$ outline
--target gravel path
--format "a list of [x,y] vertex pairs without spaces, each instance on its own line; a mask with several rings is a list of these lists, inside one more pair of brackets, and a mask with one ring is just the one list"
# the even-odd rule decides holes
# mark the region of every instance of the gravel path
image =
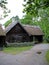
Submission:
[[[48,65],[48,63],[47,63],[45,58],[45,54],[47,50],[48,48],[49,50],[49,44],[40,44],[36,45],[30,50],[24,52],[17,55],[14,55],[6,54],[0,51],[0,65]],[[37,52],[39,52],[40,50],[41,54],[37,54]]]

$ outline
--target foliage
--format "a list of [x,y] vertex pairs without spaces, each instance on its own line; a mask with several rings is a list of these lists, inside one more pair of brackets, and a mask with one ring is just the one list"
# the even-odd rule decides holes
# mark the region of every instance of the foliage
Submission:
[[38,13],[41,18],[42,19],[36,22],[33,23],[36,23],[36,26],[38,24],[41,28],[44,33],[44,41],[45,39],[48,43],[49,41],[49,7],[47,8],[43,10],[43,9],[38,12],[40,13]]
[[[10,10],[8,10],[8,8],[6,7],[6,4],[7,4],[7,0],[0,0],[0,8],[1,8],[1,10],[3,10],[3,14],[2,14],[0,19],[2,19],[8,16],[8,13],[10,13]],[[4,15],[3,15],[4,14]]]
[[7,47],[21,47],[26,46],[24,47],[29,46],[33,46],[34,44],[34,42],[16,42],[18,43],[13,43],[7,44]]
[[33,47],[31,46],[27,46],[25,47],[10,47],[4,48],[3,52],[13,54],[17,54],[30,49]]
[[[46,14],[49,13],[49,10],[49,9],[48,9],[47,9],[43,11],[39,12],[40,17],[35,16],[37,17],[33,17],[33,16],[29,14],[29,16],[27,13],[23,19],[21,19],[21,23],[26,24],[39,26],[42,30],[44,34],[44,40],[45,42],[49,42],[49,14]],[[47,11],[48,10],[48,12],[44,13],[46,12],[44,11]]]
[[12,21],[12,19],[8,20],[7,22],[5,22],[4,26],[7,27]]
[[[49,41],[49,0],[23,0],[27,3],[22,5],[24,6],[24,8],[23,12],[25,12],[27,16],[28,14],[32,15],[32,25],[39,25],[44,33],[44,41],[45,39],[48,43]],[[39,19],[40,17],[40,21]],[[31,23],[31,22],[30,21],[30,23]]]
[[46,57],[45,55],[47,61],[49,62],[49,49],[46,53]]
[[24,8],[25,7],[23,11],[24,13],[25,11],[28,15],[28,13],[35,15],[34,16],[38,15],[38,10],[42,9],[40,8],[44,9],[48,7],[49,7],[49,0],[25,0],[26,4],[23,4]]
[[19,17],[17,16],[13,17],[11,19],[4,23],[4,26],[7,27],[12,21],[12,19],[15,23],[15,21],[19,21]]
[[6,9],[6,7],[7,1],[5,0],[0,0],[0,7]]
[[22,22],[20,23],[26,24],[30,24],[31,26],[33,22],[32,21],[32,15],[28,14],[29,15],[25,15],[23,19],[19,20]]
[[[48,43],[49,41],[49,21],[45,18],[43,19],[39,22],[36,22],[36,25],[39,25],[41,28],[44,34],[44,41],[45,39]],[[35,22],[34,23],[35,25]]]

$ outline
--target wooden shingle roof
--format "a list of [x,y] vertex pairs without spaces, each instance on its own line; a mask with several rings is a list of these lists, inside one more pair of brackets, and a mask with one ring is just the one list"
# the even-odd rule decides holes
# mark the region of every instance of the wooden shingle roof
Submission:
[[11,23],[5,28],[6,33],[7,33],[19,22],[16,21]]
[[5,31],[6,29],[6,33],[7,33],[18,23],[22,26],[25,31],[30,35],[43,35],[43,33],[40,27],[38,26],[25,25],[20,24],[18,21],[16,21],[11,23],[6,27]]
[[28,35],[43,35],[43,33],[40,27],[38,26],[34,26],[28,25],[24,25],[24,29],[30,34]]

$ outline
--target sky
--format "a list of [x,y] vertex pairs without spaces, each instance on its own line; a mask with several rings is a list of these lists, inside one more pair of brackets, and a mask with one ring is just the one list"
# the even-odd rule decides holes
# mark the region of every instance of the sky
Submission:
[[[3,24],[12,17],[18,15],[20,19],[21,18],[22,18],[24,14],[25,13],[22,13],[24,7],[21,5],[24,3],[23,0],[7,0],[8,4],[7,3],[7,8],[11,10],[11,12],[8,17],[2,20],[0,20],[0,23]],[[0,14],[3,12],[0,10],[1,11]]]
[[23,0],[7,0],[8,2],[8,3],[7,7],[11,10],[11,14],[15,16],[16,15],[18,15],[21,19],[23,14],[22,12],[23,8],[22,3],[23,5]]

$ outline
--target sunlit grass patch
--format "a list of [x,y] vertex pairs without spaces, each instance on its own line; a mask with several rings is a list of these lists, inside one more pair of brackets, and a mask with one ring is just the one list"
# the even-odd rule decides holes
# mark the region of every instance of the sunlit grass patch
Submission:
[[3,52],[13,54],[17,54],[30,49],[33,47],[31,46],[27,46],[25,47],[10,47],[4,48]]

